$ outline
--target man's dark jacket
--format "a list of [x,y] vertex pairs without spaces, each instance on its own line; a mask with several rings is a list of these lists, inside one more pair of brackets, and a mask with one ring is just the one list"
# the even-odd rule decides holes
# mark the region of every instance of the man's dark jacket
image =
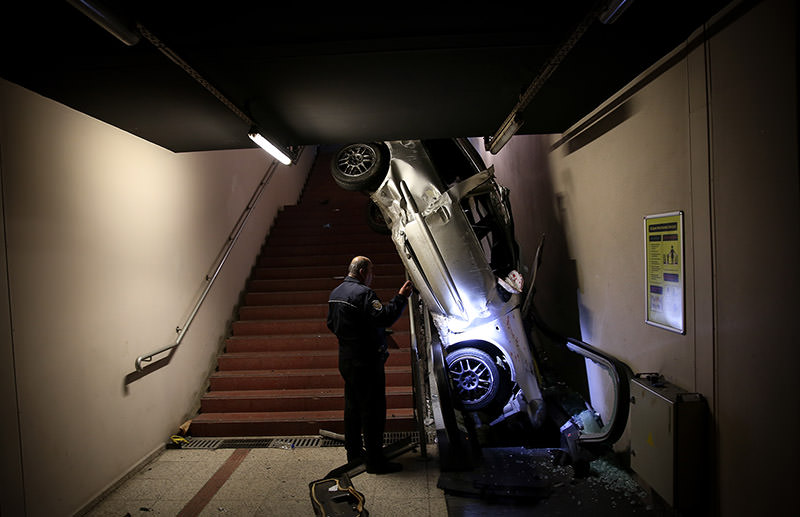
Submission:
[[375,292],[355,278],[349,276],[330,293],[327,327],[338,337],[340,346],[340,359],[360,358],[366,360],[373,358],[386,359],[386,349],[385,328],[391,326],[400,316],[407,303],[407,298],[398,293],[386,304],[382,303]]

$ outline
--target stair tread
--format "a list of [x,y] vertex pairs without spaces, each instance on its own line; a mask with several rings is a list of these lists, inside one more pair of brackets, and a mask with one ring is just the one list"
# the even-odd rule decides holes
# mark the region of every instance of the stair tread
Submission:
[[[338,349],[326,349],[322,350],[315,349],[311,350],[263,351],[231,352],[226,352],[219,355],[230,358],[246,358],[250,357],[257,358],[268,356],[335,356],[339,354]],[[388,348],[389,353],[410,353],[410,346],[403,348]]]
[[305,302],[307,303],[290,304],[276,304],[272,305],[256,304],[246,304],[239,306],[242,308],[265,308],[288,307],[315,307],[313,308],[321,307],[327,307],[329,303],[325,302],[321,302],[311,303]]
[[316,317],[303,317],[301,318],[265,318],[255,319],[241,320],[237,320],[237,322],[256,323],[289,321],[294,323],[303,322],[320,322],[322,318]]
[[[203,398],[213,399],[214,398],[273,398],[296,397],[342,397],[344,392],[344,387],[337,388],[301,388],[291,389],[287,388],[266,390],[226,390],[214,391],[204,394]],[[412,387],[403,385],[404,386],[386,386],[386,391],[387,395],[398,394],[408,394],[413,392]]]
[[296,323],[301,322],[325,322],[324,318],[316,317],[302,317],[300,318],[264,318],[256,319],[240,320],[236,320],[236,322],[254,323],[266,323],[281,322],[283,321]]
[[[299,281],[312,282],[321,282],[342,281],[345,276],[340,274],[313,276],[309,274],[299,278],[291,277],[269,278],[251,278],[248,282],[269,283],[269,282],[276,283],[284,281],[291,281],[295,282]],[[386,281],[395,281],[400,278],[405,278],[404,272],[397,271],[396,273],[380,275],[375,275],[373,281],[372,285],[376,285],[380,286],[381,282]]]
[[[298,369],[272,369],[250,370],[232,370],[216,371],[211,374],[212,377],[237,377],[260,376],[286,376],[319,375],[333,375],[340,376],[339,368],[314,368]],[[384,366],[385,373],[407,372],[411,370],[410,366]]]
[[[270,291],[248,290],[248,293],[253,294],[259,294],[263,293],[277,295],[275,294],[290,293],[296,294],[313,293],[324,293],[326,301],[328,294],[332,291],[329,289],[309,289],[305,290],[292,290]],[[387,287],[379,287],[378,289],[372,289],[378,293],[381,291],[385,291],[392,290],[397,291],[397,288]]]
[[[335,336],[326,331],[325,333],[300,333],[278,334],[272,333],[268,334],[232,335],[225,339],[234,340],[258,339],[261,338],[279,338],[296,337],[300,338],[307,337],[330,337],[335,339]],[[387,336],[388,338],[393,334],[409,334],[410,330],[397,329]],[[241,320],[244,321],[260,321],[258,320]],[[277,321],[275,320],[264,320],[267,321]],[[294,320],[285,320],[289,322]]]
[[[341,421],[343,417],[343,410],[320,410],[316,411],[297,411],[263,412],[241,412],[219,413],[200,413],[192,420],[192,424],[217,421],[236,422],[271,421],[287,421],[332,420]],[[391,408],[387,410],[387,420],[394,418],[413,418],[414,414],[413,408]]]
[[[346,271],[346,265],[336,264],[330,265],[306,266],[255,266],[253,271],[258,272],[260,271],[265,272],[274,270],[286,274],[296,275],[302,277],[312,274],[323,274],[323,276],[337,276],[342,277]],[[404,271],[404,266],[400,263],[395,263],[391,264],[375,264],[374,268],[377,273],[382,276],[397,274],[394,270]]]
[[[290,338],[307,339],[312,338],[327,339],[331,339],[335,340],[337,338],[331,333],[326,332],[324,333],[303,333],[277,334],[273,333],[260,335],[256,334],[232,335],[227,337],[226,340],[241,341],[268,339],[273,339],[280,340]],[[405,331],[396,331],[396,333],[401,333]]]

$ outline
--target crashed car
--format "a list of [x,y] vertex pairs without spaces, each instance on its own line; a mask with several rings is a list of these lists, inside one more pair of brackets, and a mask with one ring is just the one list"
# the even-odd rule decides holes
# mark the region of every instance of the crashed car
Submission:
[[493,167],[487,168],[473,146],[465,139],[393,141],[346,145],[335,154],[330,167],[336,183],[344,189],[367,193],[383,220],[394,244],[438,331],[454,393],[465,410],[485,412],[498,422],[513,414],[525,412],[533,426],[540,426],[544,418],[544,406],[538,371],[520,315],[520,304],[524,281],[518,270],[518,253],[507,190],[496,182]]

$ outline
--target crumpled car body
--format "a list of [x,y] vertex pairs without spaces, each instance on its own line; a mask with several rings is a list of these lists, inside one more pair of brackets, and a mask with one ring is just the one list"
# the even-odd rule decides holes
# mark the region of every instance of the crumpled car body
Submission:
[[408,140],[346,146],[338,152],[331,165],[334,178],[342,188],[366,191],[382,216],[394,244],[438,331],[454,392],[466,410],[490,412],[499,421],[514,413],[525,411],[535,426],[542,424],[544,407],[537,369],[520,315],[522,278],[518,271],[518,250],[513,234],[513,223],[507,189],[497,184],[492,167],[487,168],[469,141],[462,139]]

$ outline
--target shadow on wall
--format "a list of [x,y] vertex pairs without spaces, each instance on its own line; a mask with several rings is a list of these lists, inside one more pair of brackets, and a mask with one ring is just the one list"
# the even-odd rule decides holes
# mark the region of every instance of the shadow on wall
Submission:
[[141,370],[136,370],[126,375],[124,379],[123,389],[123,393],[126,397],[129,393],[129,385],[150,374],[168,365],[171,361],[178,347],[169,350],[166,356],[162,357],[143,366]]
[[[520,247],[520,262],[527,285],[531,282],[538,248],[543,239],[540,265],[537,272],[528,316],[535,310],[541,320],[562,336],[580,338],[581,334],[577,271],[575,261],[570,255],[566,233],[566,212],[554,187],[548,157],[550,150],[550,138],[546,135],[514,136],[498,156],[486,156],[486,162],[495,164],[499,182],[510,189],[510,199],[514,218],[516,239]],[[588,399],[588,391],[584,358],[566,349],[565,343],[557,343],[534,331],[531,336],[539,353],[538,359],[544,373],[553,372],[562,381]]]
[[570,154],[577,151],[603,135],[622,123],[630,117],[633,109],[630,98],[625,102],[607,110],[601,110],[602,116],[595,119],[589,119],[592,123],[585,127],[578,127],[578,133],[573,136],[567,135],[566,140],[566,154]]
[[[534,312],[538,320],[563,337],[591,340],[591,336],[584,336],[583,329],[591,329],[593,315],[580,299],[580,283],[576,261],[571,255],[567,238],[569,203],[563,193],[557,192],[552,179],[556,171],[551,170],[549,155],[563,145],[563,152],[570,154],[583,148],[630,118],[637,109],[630,96],[624,96],[605,107],[551,144],[551,135],[514,136],[498,157],[487,157],[488,161],[495,163],[501,183],[509,187],[516,228],[516,236],[521,252],[521,262],[526,271],[526,279],[530,278],[540,241],[544,238],[541,261],[535,280],[535,289],[527,320],[530,324]],[[542,370],[551,372],[590,401],[585,359],[565,348],[565,343],[556,342],[534,329],[532,339],[541,353]],[[557,171],[566,182],[568,191],[571,177],[568,171]]]

